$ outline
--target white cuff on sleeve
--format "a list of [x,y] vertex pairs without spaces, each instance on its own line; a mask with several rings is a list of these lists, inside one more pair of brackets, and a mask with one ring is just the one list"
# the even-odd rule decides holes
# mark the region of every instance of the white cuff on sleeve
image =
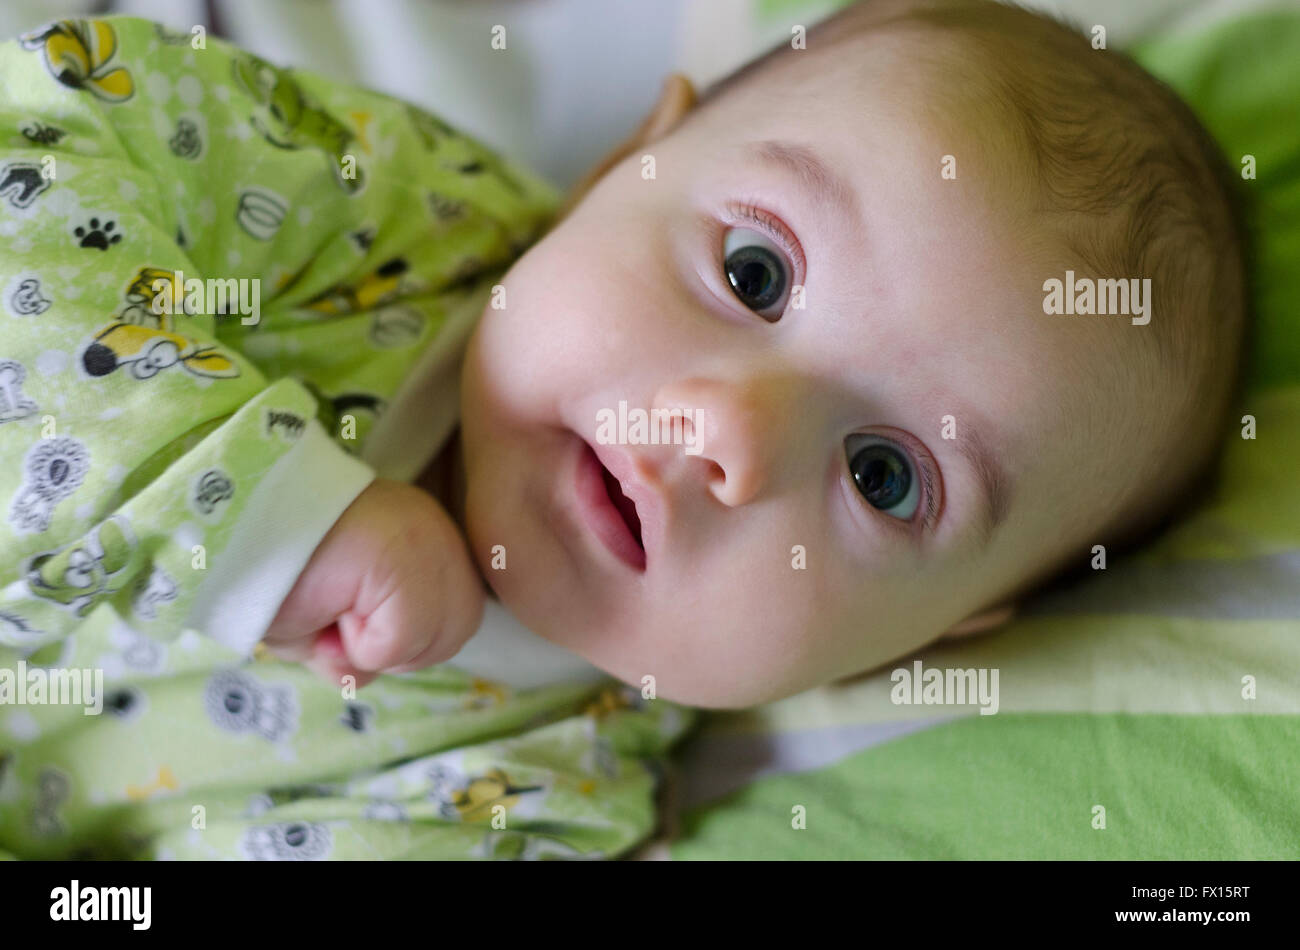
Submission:
[[317,420],[311,420],[296,444],[269,469],[253,490],[231,539],[219,557],[210,560],[206,577],[196,594],[185,626],[199,630],[219,642],[245,655],[259,642],[321,540],[355,498],[376,478],[373,470],[351,456],[331,440]]

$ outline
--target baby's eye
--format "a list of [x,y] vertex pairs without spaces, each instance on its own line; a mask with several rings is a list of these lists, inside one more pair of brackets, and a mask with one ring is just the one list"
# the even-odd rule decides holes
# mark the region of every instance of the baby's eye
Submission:
[[782,249],[759,231],[745,227],[728,228],[724,240],[724,268],[732,290],[745,306],[751,309],[770,322],[777,322],[783,314],[790,278]]
[[902,520],[911,520],[919,506],[921,491],[915,468],[906,452],[892,442],[882,437],[864,434],[854,434],[846,438],[845,445],[850,470],[859,492],[869,504],[885,513]]

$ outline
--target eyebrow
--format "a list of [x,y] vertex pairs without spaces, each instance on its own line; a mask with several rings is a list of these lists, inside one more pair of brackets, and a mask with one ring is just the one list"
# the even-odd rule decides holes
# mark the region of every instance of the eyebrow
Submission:
[[987,544],[996,528],[1004,522],[1008,513],[1013,489],[1013,483],[1005,468],[978,429],[966,423],[964,436],[956,440],[956,448],[972,468],[985,501],[981,506],[976,525],[982,544]]
[[824,209],[851,220],[860,220],[860,208],[857,193],[844,177],[834,170],[812,149],[803,145],[774,140],[765,140],[749,144],[748,153],[754,160],[779,169],[795,178],[803,190],[812,197]]

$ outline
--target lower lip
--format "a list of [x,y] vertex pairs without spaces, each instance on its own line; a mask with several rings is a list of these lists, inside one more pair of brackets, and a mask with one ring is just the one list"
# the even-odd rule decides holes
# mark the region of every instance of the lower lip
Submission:
[[613,555],[637,571],[644,571],[646,564],[645,552],[637,542],[628,526],[608,495],[603,475],[604,469],[591,447],[584,440],[581,444],[576,476],[576,489],[582,520]]

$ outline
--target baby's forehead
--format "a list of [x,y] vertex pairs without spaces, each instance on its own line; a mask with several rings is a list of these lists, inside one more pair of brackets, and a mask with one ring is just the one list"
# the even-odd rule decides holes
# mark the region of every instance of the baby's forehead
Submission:
[[920,68],[927,62],[916,58],[925,48],[926,38],[916,29],[882,29],[861,30],[837,37],[827,43],[801,48],[782,46],[744,67],[718,85],[718,93],[736,93],[751,97],[780,94],[805,94],[813,91],[834,97],[837,105],[851,106],[854,99],[866,93],[919,87]]
[[923,136],[943,154],[965,152],[1015,174],[1029,174],[1034,164],[1016,115],[998,93],[1006,77],[994,75],[959,31],[941,30],[927,24],[908,21],[853,31],[804,49],[780,47],[705,91],[691,124],[707,124],[711,144],[751,139],[754,124],[772,115],[796,128],[806,141],[817,142],[857,134],[853,147],[861,154],[880,145],[881,135]]
[[[968,29],[959,24],[936,22],[920,15],[898,17],[857,15],[817,24],[802,43],[798,35],[739,68],[707,89],[704,99],[732,92],[759,92],[801,87],[821,87],[829,91],[842,90],[853,75],[874,81],[876,89],[917,89],[944,78],[945,70],[980,57],[981,52],[997,57],[999,47],[1015,45],[1015,36],[1001,29]],[[862,14],[876,5],[867,3],[847,13]],[[938,88],[930,91],[954,93],[959,90]],[[1035,22],[1038,18],[1026,13],[1024,18]]]

